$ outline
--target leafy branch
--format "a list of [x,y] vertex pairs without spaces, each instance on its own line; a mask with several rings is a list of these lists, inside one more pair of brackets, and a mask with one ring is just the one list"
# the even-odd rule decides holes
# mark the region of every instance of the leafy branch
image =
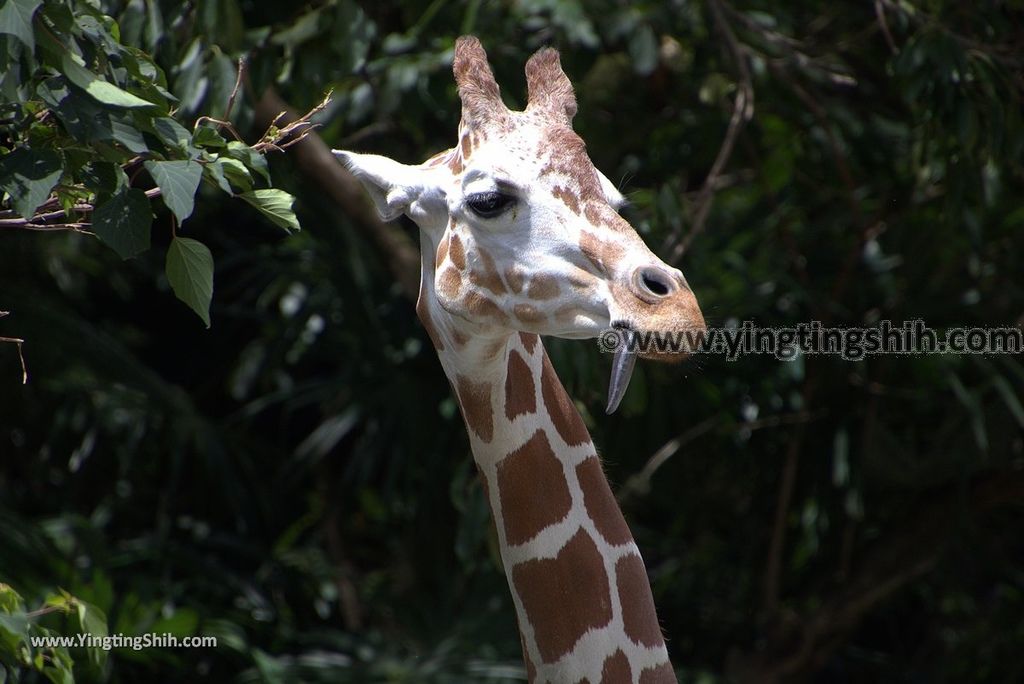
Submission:
[[[240,60],[234,72],[235,85],[220,119],[200,115],[190,130],[177,120],[179,99],[169,91],[165,72],[142,49],[122,43],[117,22],[86,1],[26,0],[17,3],[18,14],[0,21],[0,32],[8,34],[8,50],[0,58],[5,87],[0,119],[0,229],[76,232],[93,235],[126,260],[150,249],[153,215],[151,202],[159,197],[172,214],[172,242],[167,254],[167,277],[176,295],[208,324],[213,287],[213,257],[201,242],[178,236],[178,228],[193,214],[199,185],[204,183],[248,203],[286,232],[300,229],[293,210],[294,196],[272,185],[265,154],[282,151],[302,140],[315,126],[311,119],[329,104],[330,94],[305,115],[282,127],[279,116],[253,146],[243,141],[229,119],[244,78],[244,60]],[[143,169],[152,180],[152,186],[144,189],[135,185]]]

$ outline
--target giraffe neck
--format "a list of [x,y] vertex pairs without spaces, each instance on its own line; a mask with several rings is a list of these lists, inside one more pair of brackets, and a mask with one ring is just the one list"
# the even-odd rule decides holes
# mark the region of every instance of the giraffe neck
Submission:
[[473,452],[495,522],[503,564],[516,609],[525,660],[530,682],[610,682],[675,683],[642,559],[609,486],[588,431],[554,371],[538,335],[477,328],[443,311],[433,293],[434,256],[437,248],[428,231],[422,231],[423,275],[417,310],[438,351],[439,358],[459,400]]

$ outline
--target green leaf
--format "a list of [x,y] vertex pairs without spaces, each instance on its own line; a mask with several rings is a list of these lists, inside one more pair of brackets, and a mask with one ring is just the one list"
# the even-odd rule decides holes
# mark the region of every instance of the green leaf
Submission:
[[128,184],[128,179],[121,165],[105,161],[97,160],[89,163],[80,171],[80,177],[86,188],[96,194],[107,195],[113,194]]
[[212,255],[207,247],[194,239],[175,237],[172,241],[167,253],[166,272],[170,284],[176,296],[196,312],[209,329],[210,325],[209,307],[212,299],[214,263]]
[[230,141],[227,146],[227,155],[240,161],[248,167],[257,172],[269,183],[270,179],[267,163],[265,157],[244,143],[239,141]]
[[50,151],[19,148],[0,159],[0,185],[11,197],[12,204],[16,212],[24,218],[28,219],[32,217],[39,206],[45,202],[60,179],[63,171],[61,158],[57,153]]
[[134,95],[102,79],[95,73],[86,68],[85,64],[79,56],[71,52],[65,52],[62,58],[62,69],[65,76],[75,85],[83,89],[98,102],[112,106],[126,108],[155,107],[155,104]]
[[164,144],[179,151],[187,152],[192,137],[191,133],[174,119],[170,117],[161,117],[153,120],[153,126],[157,135]]
[[[106,615],[98,607],[76,598],[77,613],[82,631],[98,637],[108,637],[108,627]],[[89,660],[95,667],[103,667],[108,652],[98,647],[86,648]]]
[[240,194],[239,197],[243,199],[255,207],[277,225],[289,231],[294,230],[300,230],[300,226],[292,208],[295,197],[285,191],[274,189],[260,189]]
[[34,51],[35,47],[34,35],[32,25],[32,20],[36,11],[42,3],[42,0],[5,0],[0,9],[0,33],[9,34],[18,38],[30,51]]
[[202,177],[202,165],[193,161],[148,161],[143,164],[161,190],[164,202],[176,216],[179,222],[184,222],[192,213],[194,209],[194,198],[200,181]]
[[97,207],[93,213],[92,226],[95,233],[103,242],[115,250],[122,259],[128,259],[150,248],[150,229],[152,221],[152,213],[149,200],[142,190],[125,188]]
[[71,135],[83,142],[103,142],[110,141],[119,143],[135,154],[142,154],[149,151],[142,134],[133,124],[121,119],[127,112],[106,108],[80,90],[72,89],[63,76],[49,78],[38,86],[37,91],[40,98],[49,105]]
[[206,165],[205,170],[210,177],[219,185],[223,191],[231,195],[236,194],[232,184],[243,192],[252,191],[252,177],[247,168],[238,160],[225,157],[221,157]]

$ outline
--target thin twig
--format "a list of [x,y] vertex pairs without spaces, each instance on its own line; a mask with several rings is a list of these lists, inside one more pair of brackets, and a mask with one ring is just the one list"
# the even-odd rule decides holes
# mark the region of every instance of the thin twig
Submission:
[[717,178],[723,171],[731,155],[738,136],[744,125],[752,118],[754,110],[754,92],[751,75],[746,60],[746,56],[724,14],[719,0],[707,0],[715,24],[724,39],[739,76],[733,110],[725,136],[719,150],[697,198],[690,231],[672,247],[668,260],[670,264],[678,262],[694,239],[704,230],[714,197]]
[[617,495],[617,499],[621,504],[636,495],[646,494],[650,489],[650,483],[655,472],[667,462],[680,448],[709,431],[714,427],[718,420],[718,416],[712,416],[693,426],[683,433],[673,438],[667,442],[652,455],[642,469],[636,474],[630,477],[620,489]]
[[[20,338],[0,337],[0,342],[11,343],[16,345],[23,374],[22,379],[22,385],[27,384],[28,376],[27,366],[24,358],[22,346],[24,344],[24,340]],[[10,312],[4,311],[0,311],[0,318],[8,316]]]
[[895,42],[889,29],[882,0],[875,0],[874,5],[875,12],[879,26],[892,54],[897,56],[898,52]]
[[244,55],[238,59],[238,63],[236,75],[236,81],[228,101],[225,112],[222,118],[225,120],[230,120],[232,110],[238,94],[240,90],[243,79],[244,72],[247,65],[247,62]]
[[202,123],[210,122],[228,130],[237,141],[244,142],[243,138],[241,136],[230,121],[222,120],[207,116],[200,116],[196,121],[193,129],[195,132]]
[[322,101],[302,116],[286,124],[283,128],[279,127],[280,122],[290,114],[286,109],[274,117],[260,141],[252,146],[253,150],[263,154],[269,151],[281,151],[299,142],[312,133],[318,125],[310,120],[326,108],[331,101],[333,91],[329,91],[325,96]]

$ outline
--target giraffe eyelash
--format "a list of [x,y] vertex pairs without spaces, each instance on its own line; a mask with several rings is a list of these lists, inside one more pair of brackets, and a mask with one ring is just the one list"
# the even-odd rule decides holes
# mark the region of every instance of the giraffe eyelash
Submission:
[[486,191],[472,194],[466,197],[465,204],[476,215],[482,218],[493,218],[504,212],[516,200],[513,196],[503,193],[495,191]]

